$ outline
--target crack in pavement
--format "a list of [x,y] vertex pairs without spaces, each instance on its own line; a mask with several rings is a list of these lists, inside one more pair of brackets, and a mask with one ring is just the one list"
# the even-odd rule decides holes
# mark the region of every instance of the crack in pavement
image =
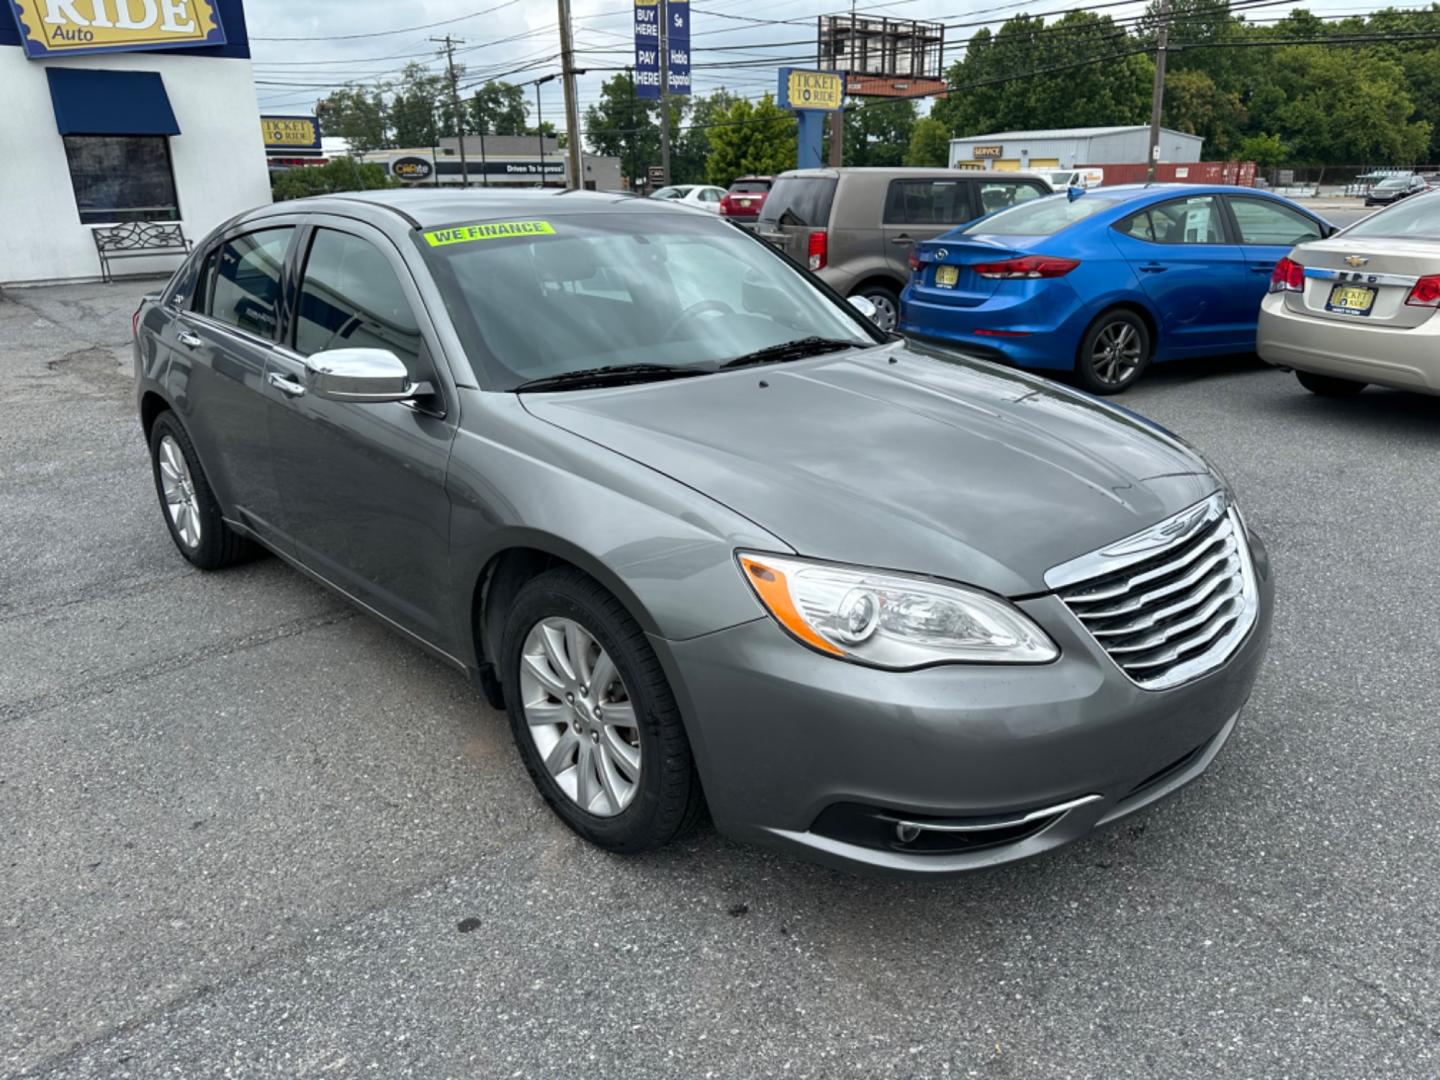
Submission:
[[0,724],[35,716],[59,707],[89,701],[131,687],[155,677],[181,670],[200,662],[251,649],[355,618],[360,613],[347,607],[273,626],[201,649],[122,669],[70,689],[40,695],[0,707]]

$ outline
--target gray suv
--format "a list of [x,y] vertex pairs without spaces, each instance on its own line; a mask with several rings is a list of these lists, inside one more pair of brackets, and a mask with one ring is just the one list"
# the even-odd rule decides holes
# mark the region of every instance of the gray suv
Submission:
[[989,213],[1052,193],[1050,185],[1041,177],[1028,174],[897,167],[893,168],[831,168],[789,171],[778,176],[759,215],[757,231],[844,296],[863,296],[875,304],[875,322],[884,330],[893,330],[898,320],[899,296],[910,276],[909,257],[914,245]]
[[265,547],[472,679],[508,715],[519,759],[554,812],[579,834],[611,851],[641,851],[679,836],[707,809],[720,830],[844,865],[938,874],[986,866],[1046,851],[1141,809],[1201,774],[1230,735],[1264,659],[1272,593],[1267,559],[1221,479],[1177,438],[1141,417],[1024,374],[889,337],[750,233],[711,216],[650,200],[582,192],[409,190],[295,200],[241,215],[210,235],[135,316],[138,403],[162,517],[180,554],[198,569],[217,570]]

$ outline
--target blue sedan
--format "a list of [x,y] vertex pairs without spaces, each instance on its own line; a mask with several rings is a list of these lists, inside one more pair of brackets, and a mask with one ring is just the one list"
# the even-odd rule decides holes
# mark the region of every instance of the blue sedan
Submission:
[[934,340],[1026,367],[1075,372],[1087,390],[1107,395],[1126,389],[1153,361],[1254,351],[1258,311],[1276,264],[1296,244],[1331,236],[1336,227],[1290,201],[1255,190],[1215,186],[1147,185],[1111,187],[1044,197],[991,214],[917,246],[911,256],[912,277],[901,298],[899,330],[909,336]]

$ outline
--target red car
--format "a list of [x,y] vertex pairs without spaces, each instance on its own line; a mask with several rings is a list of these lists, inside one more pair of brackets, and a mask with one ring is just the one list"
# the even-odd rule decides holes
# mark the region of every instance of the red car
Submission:
[[737,179],[732,183],[720,203],[720,216],[746,224],[751,224],[757,221],[761,209],[773,183],[773,176],[746,176]]

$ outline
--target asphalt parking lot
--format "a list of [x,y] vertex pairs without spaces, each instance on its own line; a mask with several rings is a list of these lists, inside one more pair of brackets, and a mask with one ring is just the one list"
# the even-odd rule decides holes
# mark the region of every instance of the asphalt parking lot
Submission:
[[1440,400],[1372,389],[1353,401],[1322,401],[1253,359],[1155,369],[1123,401],[1188,437],[1230,477],[1252,526],[1266,536],[1278,577],[1277,619],[1267,667],[1233,740],[1204,779],[1149,812],[1040,860],[945,882],[855,878],[731,843],[709,831],[662,853],[623,860],[584,846],[544,808],[520,766],[504,722],[456,675],[270,558],[215,576],[194,572],[172,548],[156,502],[128,384],[130,314],[143,287],[125,283],[0,292],[0,1047],[0,1075],[50,1077],[1181,1077],[1419,1077],[1440,1073],[1440,856],[1435,845],[1440,767],[1440,594],[1431,539],[1440,532]]

